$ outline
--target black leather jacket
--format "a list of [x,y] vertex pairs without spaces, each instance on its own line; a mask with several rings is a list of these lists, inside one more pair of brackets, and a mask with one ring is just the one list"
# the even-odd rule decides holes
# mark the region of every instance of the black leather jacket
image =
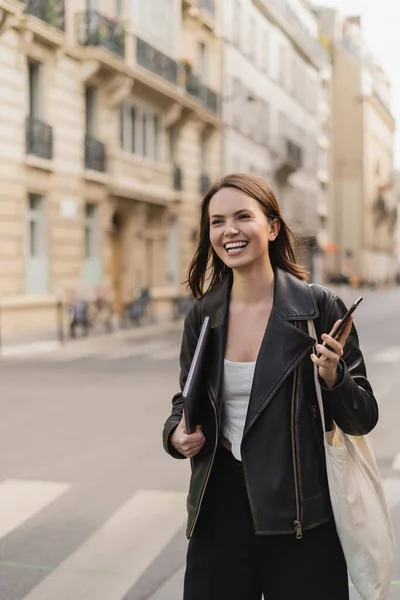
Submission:
[[[332,512],[327,484],[322,431],[313,375],[313,364],[310,358],[314,340],[308,335],[307,320],[313,319],[319,339],[324,332],[330,333],[335,321],[345,315],[346,307],[339,297],[320,285],[309,285],[280,269],[276,269],[273,307],[257,360],[241,449],[243,469],[256,535],[296,533],[301,538],[302,531],[318,526],[331,518]],[[196,302],[185,321],[180,360],[180,387],[184,386],[204,316],[210,315],[212,329],[203,395],[199,400],[201,404],[201,422],[206,442],[200,453],[192,459],[192,472],[187,503],[188,516],[187,537],[193,534],[216,451],[221,422],[221,387],[232,281],[231,275]],[[339,380],[329,391],[320,380],[328,428],[334,420],[344,432],[353,435],[368,434],[378,421],[378,407],[369,383],[356,331],[353,327],[345,346],[344,353],[339,365]],[[172,413],[165,423],[163,437],[165,450],[175,458],[183,458],[170,443],[170,438],[182,416],[182,396],[179,392],[172,400]]]

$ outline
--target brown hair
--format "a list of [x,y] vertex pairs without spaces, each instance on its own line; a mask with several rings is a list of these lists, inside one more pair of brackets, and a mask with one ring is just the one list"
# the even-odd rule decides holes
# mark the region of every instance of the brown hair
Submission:
[[206,291],[210,290],[223,280],[231,271],[218,256],[212,247],[209,235],[209,205],[212,198],[221,189],[230,187],[238,189],[259,202],[266,216],[270,220],[278,219],[280,223],[280,232],[274,241],[270,242],[269,249],[270,260],[273,267],[278,267],[302,280],[307,280],[307,273],[306,269],[297,264],[295,256],[295,247],[298,241],[284,220],[276,197],[270,185],[266,179],[249,173],[234,173],[225,176],[214,183],[203,199],[201,206],[201,217],[197,248],[189,267],[186,284],[196,298],[201,297],[204,293],[205,280],[209,281],[209,285]]

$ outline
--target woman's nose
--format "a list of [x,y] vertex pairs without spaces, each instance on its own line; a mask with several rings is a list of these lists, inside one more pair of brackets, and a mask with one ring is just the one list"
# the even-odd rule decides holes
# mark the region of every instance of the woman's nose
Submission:
[[232,223],[231,224],[227,223],[225,229],[225,234],[230,236],[235,235],[239,233],[238,229],[236,225]]

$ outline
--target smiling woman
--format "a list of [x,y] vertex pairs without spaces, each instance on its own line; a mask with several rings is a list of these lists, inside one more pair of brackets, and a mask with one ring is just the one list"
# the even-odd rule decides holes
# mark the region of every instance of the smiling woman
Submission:
[[307,271],[295,262],[295,249],[296,239],[284,220],[276,197],[269,183],[262,178],[251,174],[234,173],[226,176],[215,183],[204,198],[202,204],[199,240],[197,249],[189,268],[188,284],[197,299],[205,292],[204,285],[208,268],[212,271],[207,278],[209,282],[209,290],[223,280],[232,268],[249,265],[257,259],[270,262],[273,267],[279,267],[304,281],[307,277]]
[[[333,518],[328,486],[322,432],[323,414],[328,432],[335,425],[350,435],[365,435],[375,426],[378,416],[377,405],[368,381],[356,331],[349,321],[340,338],[335,340],[330,336],[346,312],[343,302],[326,288],[306,284],[306,272],[295,260],[294,237],[283,219],[277,200],[268,182],[252,174],[235,173],[218,180],[203,199],[198,247],[188,273],[188,283],[197,300],[186,316],[180,356],[180,391],[173,397],[171,413],[164,426],[163,438],[166,451],[175,458],[190,458],[192,471],[187,502],[187,534],[190,539],[186,564],[184,600],[273,600],[292,600],[295,596],[312,600],[349,600],[347,565]],[[195,400],[198,418],[193,434],[186,430],[183,391],[194,359],[203,376]],[[199,362],[195,359],[202,325],[207,316],[211,327],[206,349]],[[317,334],[327,345],[317,344],[308,331],[313,321]],[[319,393],[320,385],[324,411],[319,411]]]

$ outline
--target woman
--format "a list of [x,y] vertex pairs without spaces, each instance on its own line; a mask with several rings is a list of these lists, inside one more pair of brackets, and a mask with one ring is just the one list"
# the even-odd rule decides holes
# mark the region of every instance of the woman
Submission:
[[[345,432],[352,435],[368,434],[378,422],[378,409],[366,372],[355,329],[350,322],[338,342],[329,335],[347,309],[337,296],[321,286],[307,285],[305,272],[295,261],[292,235],[282,216],[274,193],[266,180],[247,174],[231,174],[214,185],[203,200],[198,248],[189,269],[188,284],[198,300],[186,317],[182,344],[180,385],[183,390],[204,317],[210,316],[211,331],[204,382],[204,395],[199,399],[200,421],[194,433],[186,434],[181,393],[174,395],[172,412],[164,427],[164,447],[174,458],[191,458],[192,473],[187,504],[189,544],[185,580],[184,600],[261,600],[291,600],[298,597],[310,600],[347,600],[349,596],[346,564],[333,520],[325,468],[322,430],[312,369],[317,364],[328,426],[331,430],[334,421]],[[308,334],[307,322],[312,318],[319,338],[329,346],[317,345],[314,353],[314,341]],[[209,289],[204,293],[206,278]]]

